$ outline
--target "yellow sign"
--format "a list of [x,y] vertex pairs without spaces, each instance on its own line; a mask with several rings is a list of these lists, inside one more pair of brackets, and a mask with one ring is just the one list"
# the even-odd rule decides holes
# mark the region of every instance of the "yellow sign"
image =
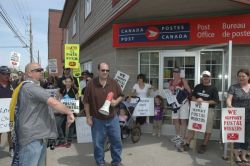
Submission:
[[73,76],[76,77],[80,77],[81,75],[81,70],[79,62],[78,62],[76,66],[78,67],[76,68],[74,68],[73,71]]
[[77,66],[79,62],[79,44],[65,44],[65,68],[78,68],[78,66]]
[[[80,81],[79,78],[81,75],[81,69],[79,61],[76,66],[77,66],[77,68],[73,68],[73,76],[77,78],[78,85],[80,85]],[[80,97],[81,95],[81,90],[82,89],[78,88],[78,93]]]

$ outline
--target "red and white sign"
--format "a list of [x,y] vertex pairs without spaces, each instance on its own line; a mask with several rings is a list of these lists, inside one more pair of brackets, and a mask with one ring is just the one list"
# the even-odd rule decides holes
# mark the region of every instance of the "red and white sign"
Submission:
[[10,65],[14,68],[15,68],[19,67],[20,59],[20,53],[18,53],[14,51],[12,53],[11,51],[11,56]]
[[244,138],[245,130],[245,108],[223,108],[222,111],[222,137],[223,143],[232,142],[240,142],[244,143],[245,141],[245,136]]
[[200,132],[204,132],[206,131],[206,127],[208,112],[208,103],[202,103],[200,106],[198,103],[191,101],[190,110],[189,121],[188,125],[188,129],[191,130]]
[[174,45],[193,45],[216,44],[226,43],[231,39],[233,43],[242,44],[250,44],[250,14],[241,14],[243,15],[222,16],[202,18],[188,19],[166,20],[155,21],[141,22],[122,24],[113,24],[113,46],[116,47],[143,46]]

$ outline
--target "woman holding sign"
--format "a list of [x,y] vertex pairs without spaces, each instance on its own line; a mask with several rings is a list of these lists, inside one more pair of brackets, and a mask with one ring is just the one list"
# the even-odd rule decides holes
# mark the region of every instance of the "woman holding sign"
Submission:
[[245,143],[235,143],[234,146],[234,151],[235,159],[237,163],[243,162],[247,162],[248,161],[246,157],[247,153],[248,145],[250,137],[250,90],[250,86],[249,82],[250,74],[248,69],[240,69],[237,73],[238,83],[230,86],[229,90],[228,91],[228,96],[226,101],[227,105],[227,107],[241,107],[245,108]]
[[[137,82],[133,87],[132,94],[137,96],[141,98],[147,98],[149,96],[151,85],[146,83],[145,84],[146,78],[147,77],[143,74],[138,74],[137,77]],[[144,116],[140,117],[137,117],[136,119],[136,123],[142,124],[141,125],[145,123],[146,119],[146,117]]]
[[[71,146],[72,139],[75,129],[75,123],[72,124],[69,128],[68,134],[64,132],[66,125],[66,116],[61,114],[56,116],[58,133],[58,142],[57,147],[64,147],[64,146],[68,148]],[[74,87],[74,83],[73,78],[69,76],[65,78],[65,86],[62,87],[64,88],[60,88],[60,99],[78,99],[78,90]],[[65,135],[67,137],[66,144],[65,141]]]

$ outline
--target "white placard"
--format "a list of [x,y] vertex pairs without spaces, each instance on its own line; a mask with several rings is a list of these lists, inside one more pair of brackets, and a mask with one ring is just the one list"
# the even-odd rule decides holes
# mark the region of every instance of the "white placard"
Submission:
[[79,105],[79,100],[71,99],[61,99],[60,102],[67,106],[73,113],[79,113],[79,108],[80,110]]
[[154,98],[140,98],[140,100],[138,104],[136,106],[133,113],[133,116],[154,116]]
[[9,109],[11,98],[1,98],[0,101],[0,133],[9,132],[10,130],[10,114]]
[[222,137],[223,143],[232,142],[239,142],[244,143],[245,141],[245,136],[244,138],[245,132],[245,108],[223,108],[222,111]]
[[48,61],[49,73],[58,73],[57,63],[57,59],[48,59]]
[[129,80],[129,75],[127,75],[127,74],[120,71],[117,71],[117,72],[114,79],[115,79],[120,86],[122,90],[123,91],[126,85],[128,80]]
[[177,104],[176,105],[176,107],[180,107],[180,105],[177,100],[176,97],[176,95],[173,95],[172,91],[170,89],[167,89],[163,90],[164,95],[167,100],[168,104],[171,105],[173,103]]
[[190,110],[189,121],[188,125],[188,129],[191,130],[201,132],[205,132],[206,130],[207,119],[208,113],[208,103],[203,103],[200,105],[196,102],[191,101]]
[[14,51],[12,53],[11,51],[11,56],[10,65],[14,68],[15,68],[19,67],[20,61],[20,53],[18,53]]
[[92,142],[92,139],[91,128],[86,122],[86,117],[76,117],[75,122],[76,126],[77,140],[78,143],[85,143]]

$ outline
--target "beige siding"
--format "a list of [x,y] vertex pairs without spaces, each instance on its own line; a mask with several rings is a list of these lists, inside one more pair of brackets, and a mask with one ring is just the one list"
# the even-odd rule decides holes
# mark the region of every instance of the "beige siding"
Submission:
[[80,19],[81,23],[80,34],[81,35],[80,40],[81,40],[80,43],[84,43],[85,42],[97,31],[113,16],[127,3],[131,0],[122,0],[113,7],[112,6],[112,1],[110,0],[92,0],[92,10],[90,14],[85,21],[84,11],[85,1],[86,0],[80,0],[81,4],[80,2]]

